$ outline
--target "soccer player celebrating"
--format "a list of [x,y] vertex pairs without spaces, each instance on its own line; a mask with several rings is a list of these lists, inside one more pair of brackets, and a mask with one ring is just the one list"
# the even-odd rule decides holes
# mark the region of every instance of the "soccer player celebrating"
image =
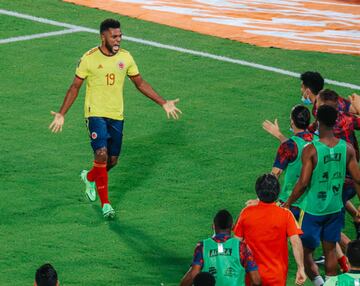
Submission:
[[86,186],[86,193],[91,202],[96,200],[96,188],[101,201],[103,216],[107,218],[112,218],[116,215],[108,199],[108,171],[117,164],[122,144],[122,133],[124,121],[123,92],[125,77],[128,76],[140,92],[161,106],[169,117],[177,119],[181,111],[175,106],[179,99],[173,100],[166,100],[159,95],[153,89],[141,76],[134,60],[129,52],[119,47],[122,36],[119,21],[112,19],[105,19],[100,26],[101,46],[92,49],[84,54],[79,63],[75,73],[75,77],[67,92],[59,112],[50,112],[55,117],[49,127],[54,133],[62,131],[65,115],[76,99],[83,82],[87,80],[84,110],[95,158],[93,167],[89,172],[85,170],[81,172],[81,177]]
[[302,158],[302,168],[300,177],[292,193],[284,206],[289,207],[296,201],[306,192],[306,203],[303,208],[304,214],[302,221],[303,236],[301,237],[304,249],[304,265],[307,276],[312,280],[313,284],[319,286],[325,284],[319,273],[318,268],[313,260],[313,253],[321,240],[325,257],[325,271],[327,276],[335,276],[337,273],[337,266],[335,246],[340,240],[340,236],[343,217],[341,211],[343,207],[342,194],[342,186],[345,180],[346,170],[348,170],[356,184],[360,184],[360,171],[357,163],[354,149],[350,144],[334,136],[333,128],[338,117],[337,111],[334,107],[327,105],[323,105],[318,108],[317,115],[317,119],[319,123],[319,141],[314,141],[303,149]]

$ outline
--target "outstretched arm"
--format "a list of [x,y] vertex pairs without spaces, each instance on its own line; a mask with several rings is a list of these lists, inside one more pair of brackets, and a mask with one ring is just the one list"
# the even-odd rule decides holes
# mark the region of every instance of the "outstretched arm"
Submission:
[[60,112],[57,112],[51,111],[51,115],[55,116],[52,122],[49,127],[49,129],[51,129],[53,133],[61,132],[62,131],[62,127],[64,123],[64,117],[67,112],[70,108],[76,99],[78,95],[80,89],[84,80],[83,79],[76,76],[75,77],[73,81],[67,92],[62,105],[59,111]]
[[191,286],[193,281],[197,274],[201,271],[201,267],[198,265],[193,265],[184,276],[181,281],[180,284],[180,286]]
[[179,118],[179,114],[182,114],[181,110],[176,107],[176,103],[179,102],[179,99],[171,100],[166,100],[159,95],[151,86],[151,85],[142,78],[140,74],[137,75],[130,78],[138,90],[143,94],[158,104],[162,106],[166,113],[168,118],[171,116],[172,118],[177,119]]
[[306,279],[306,275],[304,271],[304,266],[303,262],[304,262],[303,254],[303,250],[302,243],[299,237],[299,235],[294,235],[289,237],[292,246],[293,252],[294,257],[297,264],[297,270],[295,282],[298,285],[302,285],[305,283]]
[[248,271],[249,278],[250,276],[251,284],[253,286],[261,286],[261,279],[258,271],[250,271],[249,273]]
[[281,132],[278,124],[278,120],[276,118],[273,124],[270,120],[265,120],[262,125],[264,130],[279,140],[281,144],[282,143],[285,142],[288,138],[285,137]]

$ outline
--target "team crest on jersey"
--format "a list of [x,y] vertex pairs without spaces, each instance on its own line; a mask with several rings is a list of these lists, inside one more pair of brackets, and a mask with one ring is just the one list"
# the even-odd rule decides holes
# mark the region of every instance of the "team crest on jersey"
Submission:
[[118,66],[120,70],[124,69],[125,65],[122,61],[118,63]]
[[91,137],[94,141],[97,137],[97,133],[96,132],[92,132],[91,135]]

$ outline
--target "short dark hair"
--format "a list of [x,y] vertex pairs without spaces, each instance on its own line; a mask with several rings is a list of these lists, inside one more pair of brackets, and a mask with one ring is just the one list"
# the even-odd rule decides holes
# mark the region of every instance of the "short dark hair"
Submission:
[[334,103],[338,101],[339,96],[335,91],[328,89],[324,89],[318,94],[320,98],[323,102],[329,101]]
[[308,71],[302,74],[301,74],[300,78],[304,86],[310,89],[313,94],[317,95],[324,87],[324,78],[317,72]]
[[360,240],[353,240],[348,244],[346,254],[351,265],[351,266],[356,267],[360,267]]
[[319,122],[319,123],[324,125],[329,128],[333,128],[336,123],[338,112],[335,108],[329,105],[323,105],[319,107],[317,111],[317,119]]
[[213,220],[213,221],[215,228],[222,230],[224,230],[231,229],[233,224],[233,218],[231,214],[225,209],[218,211]]
[[58,278],[57,273],[53,266],[51,264],[47,263],[37,269],[35,276],[35,280],[37,285],[40,286],[56,286],[58,281]]
[[214,276],[211,273],[207,272],[199,272],[195,277],[193,281],[193,285],[196,286],[215,286],[215,282],[216,283]]
[[110,19],[105,19],[100,25],[100,34],[104,32],[105,31],[109,30],[111,28],[115,29],[120,28],[120,22],[117,20],[109,18]]
[[291,118],[293,121],[296,127],[300,129],[307,129],[310,123],[310,121],[311,117],[310,112],[305,106],[301,105],[298,105],[294,106],[291,112]]
[[276,176],[272,174],[263,174],[263,175],[259,177],[256,181],[255,187],[256,193],[260,201],[267,203],[271,203],[276,201],[278,198],[280,191],[280,185],[278,180]]

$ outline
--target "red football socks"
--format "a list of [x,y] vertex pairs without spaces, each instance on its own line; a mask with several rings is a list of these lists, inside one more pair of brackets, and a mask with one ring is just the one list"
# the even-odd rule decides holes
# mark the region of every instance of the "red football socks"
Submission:
[[109,203],[108,196],[108,175],[106,167],[107,167],[107,164],[102,162],[98,162],[94,161],[94,165],[87,175],[87,179],[92,182],[95,181],[97,188],[97,190],[102,206],[106,203]]
[[349,265],[348,267],[346,256],[343,255],[342,257],[338,259],[338,263],[340,266],[344,274],[345,273],[349,271]]

